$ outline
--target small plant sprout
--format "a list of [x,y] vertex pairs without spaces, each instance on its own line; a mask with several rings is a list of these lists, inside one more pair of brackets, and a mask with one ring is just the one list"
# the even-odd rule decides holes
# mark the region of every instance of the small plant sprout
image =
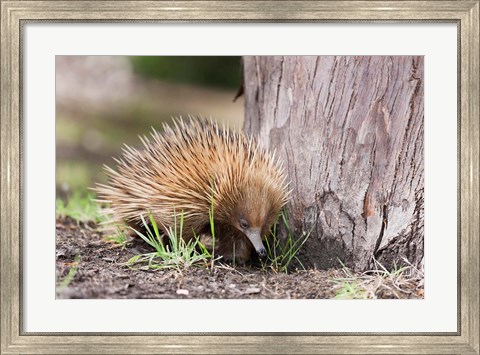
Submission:
[[335,296],[334,299],[363,299],[367,298],[365,290],[359,285],[354,282],[345,282],[340,284],[341,286],[337,291]]
[[180,272],[185,269],[195,266],[201,266],[206,267],[213,257],[213,256],[201,242],[197,237],[187,242],[183,240],[182,236],[183,228],[183,212],[181,213],[179,222],[177,227],[177,217],[174,213],[174,227],[165,228],[167,231],[167,236],[168,242],[164,243],[163,236],[160,232],[152,214],[149,211],[148,215],[149,221],[147,222],[142,214],[141,216],[142,224],[145,229],[145,234],[132,228],[137,235],[149,245],[156,250],[150,253],[135,255],[126,262],[126,265],[133,268],[136,265],[140,265],[139,269],[173,269]]
[[116,247],[118,247],[125,248],[130,239],[125,232],[118,228],[117,233],[110,235],[104,237],[104,240],[111,243]]
[[[296,260],[304,270],[304,268],[297,256],[299,251],[309,237],[311,233],[303,233],[301,237],[297,238],[294,238],[287,220],[286,213],[282,210],[278,216],[277,214],[271,235],[271,239],[267,238],[265,241],[267,256],[266,261],[261,261],[262,265],[262,268],[266,269],[268,267],[275,272],[281,272],[288,273],[290,264],[294,260]],[[277,234],[277,228],[279,217],[280,215],[287,231],[285,240],[281,241]]]

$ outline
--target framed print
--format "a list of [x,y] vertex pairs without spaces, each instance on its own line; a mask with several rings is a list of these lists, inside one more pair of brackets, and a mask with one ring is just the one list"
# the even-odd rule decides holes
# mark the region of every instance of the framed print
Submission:
[[66,353],[372,353],[479,354],[479,1],[277,1],[95,1],[1,1],[1,315],[1,352],[7,354]]

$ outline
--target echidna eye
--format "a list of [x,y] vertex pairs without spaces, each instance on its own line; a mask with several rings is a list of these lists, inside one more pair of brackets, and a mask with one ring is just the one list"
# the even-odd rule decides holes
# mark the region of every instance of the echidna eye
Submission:
[[246,220],[244,219],[240,219],[239,222],[242,229],[247,229],[249,226]]

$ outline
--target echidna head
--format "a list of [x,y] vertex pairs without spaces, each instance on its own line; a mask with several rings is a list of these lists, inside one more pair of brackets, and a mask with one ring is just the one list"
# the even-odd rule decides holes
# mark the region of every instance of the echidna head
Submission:
[[262,241],[268,234],[277,214],[285,203],[286,199],[284,188],[261,176],[255,176],[247,180],[238,187],[231,207],[229,219],[231,224],[245,235],[250,241],[260,257],[266,257],[266,252]]

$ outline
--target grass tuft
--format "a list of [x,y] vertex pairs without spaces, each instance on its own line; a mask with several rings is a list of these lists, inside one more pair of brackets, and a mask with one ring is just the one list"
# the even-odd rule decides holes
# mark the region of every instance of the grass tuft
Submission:
[[155,252],[136,255],[128,260],[125,265],[132,268],[138,267],[139,269],[146,270],[152,269],[156,270],[167,269],[173,269],[180,272],[194,266],[207,267],[214,257],[200,241],[197,237],[187,242],[182,238],[183,226],[183,213],[180,214],[180,219],[178,229],[177,226],[177,218],[174,214],[174,227],[168,227],[167,232],[168,243],[163,243],[163,236],[160,232],[152,214],[148,212],[148,222],[142,214],[141,219],[146,232],[142,233],[132,228],[137,235],[149,245],[155,249]]
[[104,237],[104,240],[111,243],[116,247],[125,248],[128,243],[128,242],[132,239],[127,236],[127,234],[120,229],[118,229],[116,234],[110,235]]
[[[290,265],[295,260],[304,269],[305,269],[297,256],[299,251],[309,237],[311,233],[303,233],[301,237],[297,238],[294,238],[287,220],[286,213],[285,211],[281,211],[277,216],[271,234],[271,238],[267,238],[265,241],[267,256],[265,261],[261,261],[263,270],[270,269],[276,273],[281,272],[288,274]],[[286,237],[282,242],[277,234],[277,227],[280,215],[287,231]]]

